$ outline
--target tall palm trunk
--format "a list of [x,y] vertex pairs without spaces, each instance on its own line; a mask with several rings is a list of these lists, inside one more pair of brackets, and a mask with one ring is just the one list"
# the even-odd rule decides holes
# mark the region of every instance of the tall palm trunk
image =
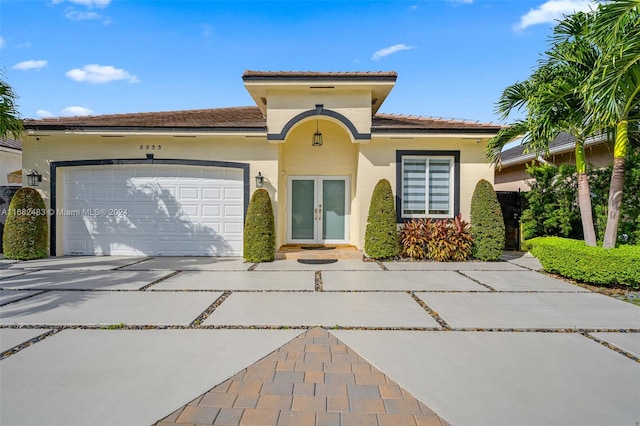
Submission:
[[575,153],[575,158],[577,171],[578,185],[578,198],[584,237],[584,240],[587,246],[597,246],[596,236],[593,219],[590,189],[587,171],[586,155],[584,149],[584,142],[581,138],[576,138]]
[[614,148],[614,154],[613,169],[611,178],[608,205],[608,213],[607,224],[603,243],[603,247],[608,248],[614,248],[617,240],[617,233],[623,193],[625,174],[625,163],[628,146],[628,137],[627,133],[628,127],[628,123],[625,119],[617,123],[616,132],[616,138]]

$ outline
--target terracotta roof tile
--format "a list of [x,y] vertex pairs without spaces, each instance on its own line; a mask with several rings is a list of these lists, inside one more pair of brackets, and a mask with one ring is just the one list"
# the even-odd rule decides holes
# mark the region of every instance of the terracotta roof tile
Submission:
[[372,126],[372,130],[392,131],[396,130],[401,131],[408,131],[412,130],[421,131],[430,130],[434,131],[441,130],[454,130],[459,131],[472,130],[493,131],[497,132],[502,126],[492,123],[482,123],[473,121],[439,118],[416,116],[412,116],[389,114],[377,114],[373,117]]
[[[153,129],[230,130],[228,129],[266,131],[266,120],[257,106],[237,107],[179,111],[121,114],[75,117],[46,118],[37,120],[31,119],[25,121],[26,129],[43,130],[66,130],[83,129],[118,130]],[[412,131],[417,132],[450,131],[450,132],[461,131],[497,132],[501,127],[496,124],[487,124],[469,121],[386,114],[378,114],[373,117],[372,132],[376,133]]]
[[265,129],[266,121],[257,107],[232,107],[223,108],[177,111],[120,114],[74,117],[47,118],[38,120],[25,120],[25,127],[33,129],[62,129],[85,128],[153,128],[166,129],[177,128],[184,129],[188,128],[207,129]]
[[395,81],[397,77],[397,72],[393,71],[357,72],[328,72],[306,71],[260,71],[248,70],[243,73],[243,80],[259,79],[279,79],[283,78],[290,79],[338,80],[361,79],[378,79],[391,80]]
[[3,147],[18,150],[22,150],[22,142],[17,140],[11,139],[0,139],[0,147]]

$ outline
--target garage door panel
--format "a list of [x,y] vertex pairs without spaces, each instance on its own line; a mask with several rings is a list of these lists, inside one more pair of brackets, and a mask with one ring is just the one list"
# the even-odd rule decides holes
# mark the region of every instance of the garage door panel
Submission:
[[65,170],[64,208],[108,212],[114,209],[125,209],[127,214],[110,217],[98,215],[81,217],[64,217],[64,254],[159,255],[209,255],[238,256],[242,254],[242,226],[244,210],[243,171],[236,169],[165,165],[138,165],[130,166],[73,167]]
[[228,187],[224,189],[224,199],[227,200],[242,200],[243,198],[243,192],[242,188],[238,188]]

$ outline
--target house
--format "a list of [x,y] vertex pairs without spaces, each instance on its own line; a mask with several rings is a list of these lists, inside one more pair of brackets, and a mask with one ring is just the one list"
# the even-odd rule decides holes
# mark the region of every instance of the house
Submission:
[[362,249],[372,191],[379,179],[389,179],[397,197],[397,222],[416,217],[451,218],[460,212],[468,221],[471,198],[476,184],[481,178],[493,182],[494,168],[484,160],[487,141],[498,132],[500,125],[462,121],[377,113],[396,83],[396,72],[277,72],[245,71],[243,81],[256,106],[181,111],[27,120],[23,162],[26,171],[43,176],[39,185],[50,213],[50,255],[166,255],[241,256],[244,218],[251,194],[261,185],[270,193],[275,213],[278,247],[290,244],[346,244]]
[[[567,133],[560,133],[549,145],[549,154],[545,156],[540,156],[530,152],[526,152],[526,147],[521,145],[502,151],[501,156],[500,167],[496,167],[494,185],[502,210],[505,223],[506,242],[505,249],[520,249],[520,227],[519,218],[525,203],[524,198],[521,193],[529,191],[532,179],[525,169],[533,162],[558,165],[565,164],[575,165],[575,138]],[[585,141],[585,151],[587,163],[594,167],[606,167],[612,164],[613,158],[612,147],[605,135],[589,138]]]
[[2,236],[10,201],[17,190],[21,188],[22,178],[22,142],[12,139],[0,139],[0,254],[2,251]]
[[[549,145],[549,155],[543,157],[530,152],[525,152],[525,146],[520,145],[506,150],[501,153],[501,162],[500,167],[496,168],[494,187],[496,191],[527,191],[531,188],[528,183],[531,179],[525,168],[533,161],[557,165],[566,164],[575,165],[575,138],[567,133],[560,133]],[[585,151],[587,163],[596,168],[606,167],[612,164],[613,158],[612,146],[605,135],[589,138],[585,142]]]

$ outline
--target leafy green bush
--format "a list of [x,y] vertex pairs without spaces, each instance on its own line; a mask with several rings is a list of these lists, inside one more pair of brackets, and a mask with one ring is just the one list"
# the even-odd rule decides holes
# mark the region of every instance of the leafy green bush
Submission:
[[531,253],[539,259],[545,271],[558,274],[577,281],[604,286],[613,285],[625,285],[638,289],[640,285],[640,246],[624,245],[617,248],[607,249],[600,247],[589,247],[582,241],[553,237],[540,237],[527,241],[531,248]]
[[365,236],[365,253],[370,257],[376,259],[390,258],[396,256],[399,250],[396,221],[395,201],[389,181],[385,179],[381,179],[376,185],[373,192],[369,210]]
[[[534,180],[530,181],[531,190],[525,193],[528,206],[523,212],[521,218],[524,239],[528,239],[540,236],[557,236],[578,239],[583,239],[581,221],[577,196],[577,179],[574,166],[568,165],[555,166],[549,165],[533,165],[527,166],[527,171]],[[618,233],[620,243],[633,244],[640,244],[640,148],[631,148],[625,162],[625,178]],[[595,228],[598,240],[602,242],[607,222],[609,190],[612,166],[604,168],[596,169],[592,168],[588,171]]]
[[274,216],[270,197],[268,191],[264,189],[257,189],[252,196],[248,207],[244,230],[244,240],[243,247],[245,260],[249,262],[270,262],[274,260],[275,256],[275,227]]
[[505,239],[505,228],[504,221],[499,203],[495,192],[490,182],[483,179],[477,183],[472,197],[471,206],[471,234],[473,238],[473,257],[485,261],[496,261],[502,254],[504,249]]
[[16,192],[10,204],[3,235],[3,243],[4,257],[8,259],[29,260],[47,257],[48,235],[48,223],[44,201],[37,190],[26,186]]
[[469,229],[469,224],[463,220],[460,214],[452,220],[446,219],[435,220],[425,219],[414,219],[405,223],[400,233],[400,237],[402,245],[402,254],[415,260],[430,259],[437,261],[465,261],[470,257],[473,245],[473,241]]
[[528,239],[538,236],[557,236],[574,238],[578,239],[582,238],[581,218],[577,201],[577,183],[574,165],[562,165],[558,167],[548,164],[537,165],[533,164],[527,166],[527,171],[534,180],[530,182],[531,190],[525,193],[528,207],[523,212],[521,218],[523,229],[523,238]]

